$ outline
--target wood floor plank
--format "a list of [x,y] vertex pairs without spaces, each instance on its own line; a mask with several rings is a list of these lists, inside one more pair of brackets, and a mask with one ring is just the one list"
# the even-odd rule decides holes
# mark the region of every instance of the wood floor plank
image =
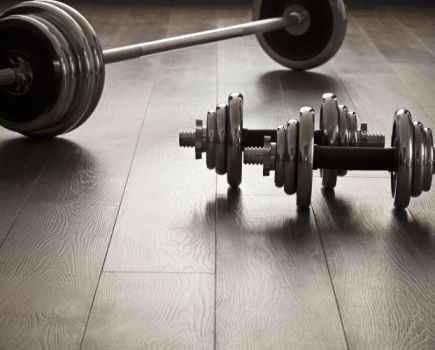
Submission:
[[331,284],[318,234],[310,211],[297,212],[295,202],[290,197],[272,196],[239,196],[234,192],[229,198],[219,196],[217,212],[216,342],[219,349],[293,349],[310,349],[317,348],[346,349],[346,344]]
[[[156,69],[155,60],[150,60],[148,65],[143,68],[148,70],[151,81],[134,79],[117,79],[116,65],[108,69],[106,87],[100,104],[91,119],[77,130],[61,138],[51,141],[48,157],[38,179],[25,202],[0,251],[0,348],[45,349],[77,349],[80,344],[116,218],[144,114],[144,109],[151,90]],[[113,32],[107,31],[100,34],[112,37],[117,27],[111,27]],[[131,26],[132,34],[140,30]]]
[[161,349],[165,348],[184,349],[213,349],[214,339],[214,276],[210,274],[178,274],[166,273],[162,274],[136,273],[103,273],[87,330],[82,349]]
[[[207,170],[203,162],[194,161],[194,149],[178,149],[178,131],[194,127],[194,118],[205,117],[208,107],[216,100],[216,43],[167,54],[163,56],[152,94],[122,206],[105,266],[105,271],[128,271],[175,272],[179,271],[202,272],[214,272],[214,221],[215,175]],[[215,7],[205,7],[199,2],[194,2],[187,8],[180,4],[172,6],[169,27],[169,34],[173,35],[197,31],[215,26],[216,12]]]
[[318,228],[322,238],[347,338],[351,349],[432,349],[435,345],[435,232],[433,224],[421,223],[410,216],[408,212],[396,213],[392,210],[392,204],[388,179],[343,179],[335,195],[315,193],[313,208]]

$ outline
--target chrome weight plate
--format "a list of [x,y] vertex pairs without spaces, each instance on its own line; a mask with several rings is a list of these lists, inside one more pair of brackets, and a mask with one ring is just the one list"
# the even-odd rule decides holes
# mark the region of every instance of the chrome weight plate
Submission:
[[242,140],[243,118],[243,96],[239,93],[234,93],[229,96],[228,107],[227,139],[227,180],[229,185],[234,188],[240,186],[242,179],[242,167],[243,157]]
[[286,139],[286,128],[282,125],[278,127],[277,132],[276,150],[275,155],[275,183],[276,187],[280,188],[284,186],[285,172],[285,161]]
[[284,185],[284,190],[286,194],[291,195],[296,192],[297,176],[298,149],[299,127],[299,121],[291,119],[287,124],[286,134],[285,153],[285,159],[284,172],[285,176]]
[[[320,116],[320,128],[323,132],[322,143],[323,146],[338,146],[340,142],[339,121],[340,116],[338,107],[337,98],[334,94],[328,93],[322,95],[322,102]],[[321,169],[322,182],[322,186],[327,189],[331,189],[335,188],[337,181],[338,171],[331,169]]]
[[77,23],[82,31],[83,35],[81,44],[85,46],[85,51],[89,52],[86,62],[88,64],[89,84],[91,85],[90,90],[92,93],[89,106],[78,123],[72,127],[74,129],[81,125],[88,119],[95,109],[101,97],[103,91],[105,80],[105,67],[102,49],[96,33],[88,21],[75,9],[59,1],[47,0],[42,0],[60,8],[70,15]]
[[297,28],[292,30],[284,29],[257,35],[258,41],[267,54],[274,60],[282,65],[295,70],[307,70],[318,66],[326,62],[335,55],[342,44],[345,36],[347,24],[347,16],[343,0],[266,0],[255,0],[253,8],[253,19],[257,20],[283,16],[296,7],[303,9],[301,13],[308,13],[309,27],[304,29],[305,23],[300,24],[304,31],[297,30]]
[[214,169],[216,165],[216,110],[209,110],[207,114],[207,124],[206,147],[206,163],[208,169]]
[[299,131],[298,148],[297,182],[297,205],[302,208],[310,207],[311,201],[313,170],[314,142],[314,131],[315,117],[314,110],[309,107],[303,107],[300,111]]
[[69,50],[65,46],[66,42],[55,26],[32,16],[19,14],[22,9],[14,7],[0,15],[0,59],[3,63],[9,60],[21,59],[29,64],[32,71],[32,80],[24,93],[20,94],[13,93],[6,87],[0,89],[0,124],[6,128],[30,136],[37,136],[32,133],[43,129],[63,116],[68,109],[73,99],[76,85],[73,76],[74,69],[69,58]]
[[428,192],[431,188],[433,178],[434,168],[434,148],[433,150],[434,144],[433,139],[432,130],[428,128],[424,128],[424,133],[426,149],[426,161],[425,163],[424,174],[423,191]]
[[[349,144],[349,129],[348,116],[348,111],[347,107],[343,105],[339,105],[338,107],[339,117],[339,145],[343,147],[347,147]],[[338,170],[338,176],[343,176],[347,175],[348,170]]]
[[391,173],[391,186],[395,209],[405,209],[409,204],[411,196],[412,186],[413,164],[413,147],[414,143],[413,136],[414,130],[412,122],[412,117],[409,111],[401,109],[395,113],[394,120],[391,146],[396,150],[397,169]]
[[426,145],[423,125],[419,122],[413,122],[413,129],[414,131],[413,136],[414,140],[413,149],[413,165],[412,188],[411,195],[414,197],[419,197],[423,190],[423,185],[425,172],[426,158]]
[[215,147],[216,155],[216,172],[218,175],[222,175],[226,174],[227,170],[227,164],[226,160],[227,156],[227,130],[228,112],[228,108],[226,104],[219,104],[216,109],[216,149]]

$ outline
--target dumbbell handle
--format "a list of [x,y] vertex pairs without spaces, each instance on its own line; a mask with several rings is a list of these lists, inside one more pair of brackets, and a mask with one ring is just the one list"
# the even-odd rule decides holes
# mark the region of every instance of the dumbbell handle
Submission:
[[179,36],[143,43],[104,50],[103,53],[105,64],[113,63],[141,57],[149,55],[168,51],[227,39],[282,29],[291,26],[296,26],[303,23],[304,18],[299,12],[291,12],[289,15],[246,23],[227,27]]
[[15,83],[17,79],[17,74],[15,70],[16,69],[9,68],[4,69],[0,70],[0,86],[4,86],[11,85]]
[[330,169],[361,170],[373,171],[377,170],[392,171],[396,170],[396,152],[395,148],[379,148],[357,147],[342,147],[322,146],[314,145],[313,169]]

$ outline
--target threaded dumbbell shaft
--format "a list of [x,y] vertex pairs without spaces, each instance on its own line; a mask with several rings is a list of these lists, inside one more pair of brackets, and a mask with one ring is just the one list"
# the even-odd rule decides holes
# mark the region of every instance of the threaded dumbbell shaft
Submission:
[[179,146],[182,147],[195,147],[195,131],[181,131],[179,134]]
[[0,72],[0,86],[6,86],[11,85],[15,83],[17,78],[16,72],[14,69],[10,68],[5,68],[7,69],[1,69]]
[[380,134],[372,133],[368,133],[366,147],[383,148],[385,145],[385,136]]
[[264,161],[264,157],[263,156],[264,152],[264,148],[260,147],[248,147],[244,149],[244,164],[253,165],[262,165]]

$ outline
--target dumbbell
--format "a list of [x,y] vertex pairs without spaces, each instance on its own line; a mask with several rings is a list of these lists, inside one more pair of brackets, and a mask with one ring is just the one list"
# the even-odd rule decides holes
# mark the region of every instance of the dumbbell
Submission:
[[[196,120],[195,130],[179,132],[179,146],[184,147],[194,147],[196,159],[202,159],[202,153],[206,153],[206,161],[208,169],[215,169],[217,174],[222,175],[227,174],[227,179],[230,186],[235,187],[240,185],[242,178],[242,150],[249,148],[254,152],[259,147],[263,147],[263,143],[266,138],[273,150],[279,145],[278,152],[282,153],[282,143],[277,141],[283,137],[283,128],[268,130],[252,130],[243,128],[243,97],[241,93],[237,92],[230,95],[228,99],[228,104],[220,104],[214,109],[208,111],[206,124],[200,118]],[[363,123],[359,130],[356,112],[349,111],[346,106],[338,104],[337,98],[334,94],[328,93],[322,96],[319,130],[313,131],[315,144],[323,146],[357,147],[384,147],[385,141],[385,136],[367,132],[367,124]],[[345,176],[347,171],[328,169],[322,172],[324,187],[331,188],[335,187],[337,176]],[[281,187],[284,183],[280,172],[276,172],[276,183]],[[264,161],[265,176],[268,174],[270,161]],[[297,138],[296,134],[290,138],[296,143]],[[275,156],[275,150],[271,155]]]
[[0,17],[0,125],[28,136],[41,137],[55,136],[73,130],[82,124],[93,112],[102,94],[105,75],[105,65],[139,57],[240,36],[257,34],[261,45],[269,56],[284,66],[298,70],[310,69],[326,62],[337,52],[344,39],[347,21],[345,8],[342,0],[254,0],[254,22],[144,43],[116,48],[103,51],[92,27],[80,13],[65,4],[51,0],[25,1],[3,12]]
[[313,169],[322,169],[324,177],[326,171],[336,171],[340,169],[353,170],[385,170],[391,172],[391,187],[394,200],[394,207],[398,209],[404,209],[409,205],[411,197],[419,197],[423,191],[429,191],[431,187],[433,174],[435,173],[433,136],[431,129],[425,127],[419,122],[413,120],[410,112],[404,109],[400,109],[395,113],[394,118],[391,147],[387,148],[376,148],[324,146],[315,145],[314,118],[314,112],[310,107],[305,107],[300,110],[300,120],[291,119],[286,125],[278,128],[278,135],[276,143],[272,143],[269,136],[265,136],[263,148],[244,148],[244,163],[258,165],[262,164],[264,169],[263,175],[269,175],[270,170],[275,170],[275,182],[279,188],[284,184],[285,192],[289,194],[297,193],[297,205],[304,208],[311,204]]

